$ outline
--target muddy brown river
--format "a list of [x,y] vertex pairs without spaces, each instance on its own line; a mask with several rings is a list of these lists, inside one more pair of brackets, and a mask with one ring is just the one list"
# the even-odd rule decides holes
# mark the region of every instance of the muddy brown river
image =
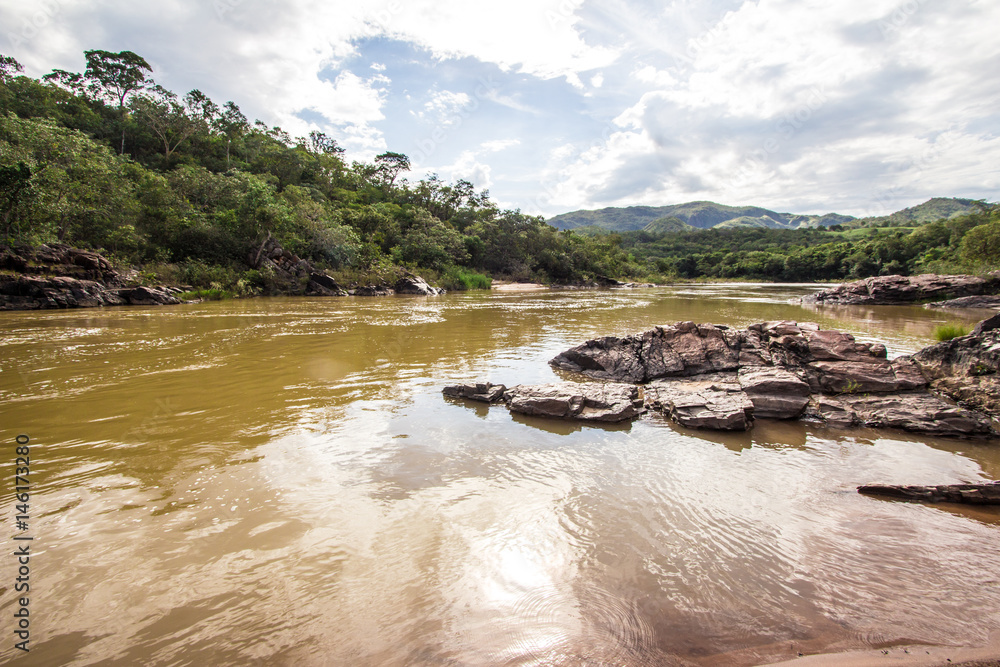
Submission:
[[[649,416],[627,426],[604,427],[535,419],[442,398],[441,386],[459,381],[540,382],[558,379],[546,361],[564,349],[599,335],[631,333],[687,319],[738,326],[775,318],[812,321],[886,343],[893,357],[926,346],[937,323],[976,321],[983,311],[943,312],[914,307],[807,309],[788,300],[816,289],[806,286],[710,285],[631,290],[456,293],[438,297],[254,299],[167,307],[0,313],[0,427],[4,453],[0,512],[8,554],[30,535],[30,654],[15,649],[16,558],[7,554],[0,565],[0,661],[28,665],[573,665],[753,665],[806,653],[904,644],[982,645],[1000,625],[1000,511],[892,502],[859,496],[854,488],[863,483],[934,484],[1000,479],[1000,445],[762,420],[748,433],[720,434],[687,430]],[[15,437],[30,436],[30,516],[27,531],[15,527]]]

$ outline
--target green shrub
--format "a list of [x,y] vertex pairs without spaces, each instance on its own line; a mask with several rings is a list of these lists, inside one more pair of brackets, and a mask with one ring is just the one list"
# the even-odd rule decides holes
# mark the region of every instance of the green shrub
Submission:
[[949,323],[936,327],[934,333],[935,339],[941,342],[950,340],[954,338],[968,334],[969,330],[967,326],[960,324]]
[[490,277],[479,273],[456,266],[453,266],[448,268],[441,277],[441,282],[444,287],[449,290],[487,290],[491,288],[492,281]]
[[178,297],[183,300],[193,300],[197,299],[211,301],[230,299],[234,297],[233,293],[225,290],[212,288],[214,289],[205,289],[186,292],[179,294]]

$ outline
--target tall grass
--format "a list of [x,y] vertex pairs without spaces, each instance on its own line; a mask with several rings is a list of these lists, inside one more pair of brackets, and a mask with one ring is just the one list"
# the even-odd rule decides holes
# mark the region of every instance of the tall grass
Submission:
[[444,287],[449,290],[487,290],[491,288],[492,279],[485,275],[459,267],[454,266],[447,269],[441,277],[441,282]]
[[938,326],[934,329],[934,335],[937,340],[941,342],[947,341],[957,337],[965,335],[969,333],[968,327],[961,324],[950,323]]

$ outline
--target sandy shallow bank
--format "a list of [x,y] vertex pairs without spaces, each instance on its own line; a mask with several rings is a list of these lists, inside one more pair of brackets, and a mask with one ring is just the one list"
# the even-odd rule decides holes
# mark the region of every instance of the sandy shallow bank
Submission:
[[885,667],[891,665],[901,665],[907,667],[1000,667],[1000,630],[995,630],[991,633],[989,643],[982,647],[950,647],[917,645],[905,646],[896,646],[889,648],[814,655],[768,664],[792,667]]
[[548,286],[538,283],[515,283],[503,281],[493,281],[491,288],[494,291],[514,292],[529,291],[535,291],[549,289]]

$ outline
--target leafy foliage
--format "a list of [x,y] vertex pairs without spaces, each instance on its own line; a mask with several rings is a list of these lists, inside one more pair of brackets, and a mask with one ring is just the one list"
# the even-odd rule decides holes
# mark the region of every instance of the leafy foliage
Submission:
[[285,250],[358,281],[389,281],[405,267],[443,276],[452,287],[483,288],[493,275],[534,280],[569,282],[643,275],[648,271],[620,248],[620,239],[588,238],[559,232],[539,218],[500,208],[468,180],[447,184],[434,175],[412,184],[401,176],[412,168],[408,156],[387,150],[369,163],[348,161],[337,139],[317,131],[297,139],[258,120],[251,124],[234,101],[218,105],[197,89],[181,96],[155,83],[149,63],[133,52],[85,51],[87,67],[83,74],[57,70],[39,80],[19,75],[20,65],[10,57],[0,56],[0,212],[4,244],[37,243],[57,240],[107,251],[119,261],[146,265],[151,275],[191,285],[270,293],[284,289],[274,277],[254,268],[250,256],[270,234]]

